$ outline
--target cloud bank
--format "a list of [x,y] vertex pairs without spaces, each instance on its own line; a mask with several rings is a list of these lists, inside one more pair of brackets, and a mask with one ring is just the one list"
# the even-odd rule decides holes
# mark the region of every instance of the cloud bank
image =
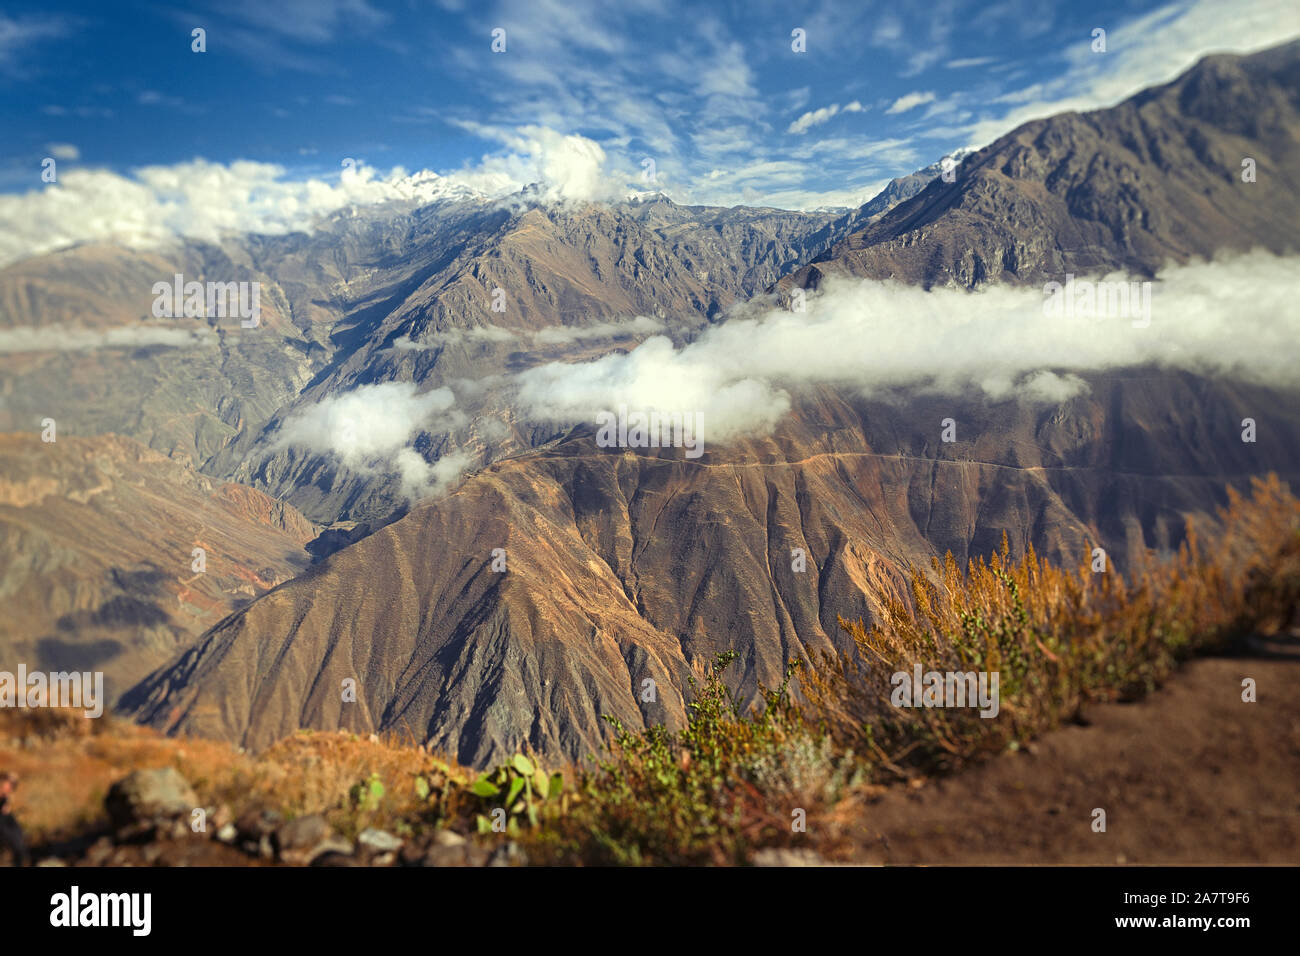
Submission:
[[136,248],[153,248],[180,237],[215,242],[230,234],[253,233],[279,234],[310,227],[316,219],[352,205],[365,205],[396,200],[429,201],[473,195],[467,187],[427,171],[410,177],[400,168],[382,176],[370,167],[354,166],[343,169],[336,183],[318,179],[288,180],[281,165],[241,161],[226,165],[198,160],[177,165],[143,167],[128,178],[105,170],[73,170],[59,173],[58,181],[42,189],[16,195],[0,195],[0,265],[88,241],[112,241]]
[[488,325],[428,333],[418,342],[405,335],[392,340],[391,348],[400,351],[413,351],[464,343],[520,343],[530,339],[534,344],[549,346],[566,345],[580,342],[644,337],[664,330],[664,322],[647,316],[636,316],[628,320],[595,323],[583,326],[554,326],[535,331]]
[[0,195],[0,265],[89,241],[110,241],[136,248],[155,248],[180,238],[216,242],[227,236],[250,233],[275,234],[311,229],[322,218],[346,208],[401,200],[424,204],[445,199],[499,200],[535,183],[539,198],[553,202],[608,201],[627,197],[634,171],[610,172],[605,151],[591,139],[534,126],[508,132],[476,127],[500,140],[510,150],[442,176],[426,169],[412,175],[399,166],[384,174],[372,167],[347,160],[337,179],[291,178],[283,165],[245,161],[224,164],[199,160],[174,165],[142,167],[128,176],[101,169],[60,169],[55,183],[22,194]]
[[902,389],[959,393],[975,389],[991,398],[1059,403],[1087,389],[1080,373],[1148,364],[1281,386],[1300,386],[1300,365],[1294,362],[1294,343],[1300,335],[1300,260],[1256,253],[1228,260],[1166,268],[1152,285],[1150,327],[1135,327],[1132,317],[1047,316],[1043,289],[996,286],[973,292],[948,289],[923,290],[890,282],[830,280],[822,294],[809,298],[804,314],[774,308],[756,316],[740,316],[711,328],[680,349],[663,336],[652,337],[632,351],[578,364],[552,362],[521,373],[516,380],[521,411],[536,420],[569,423],[594,422],[597,411],[619,407],[665,412],[703,411],[706,440],[721,441],[770,432],[791,407],[791,391],[805,385],[831,385],[870,394]]
[[53,351],[90,351],[103,348],[131,348],[152,347],[187,348],[213,346],[218,342],[218,336],[208,329],[189,329],[134,327],[123,327],[105,330],[52,327],[18,327],[0,330],[0,354]]

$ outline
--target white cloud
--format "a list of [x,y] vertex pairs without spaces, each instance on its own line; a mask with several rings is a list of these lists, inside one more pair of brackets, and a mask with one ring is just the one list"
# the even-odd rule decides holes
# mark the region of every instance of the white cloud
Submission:
[[21,51],[43,40],[55,38],[68,34],[71,28],[71,22],[62,18],[43,16],[32,16],[20,18],[12,18],[0,12],[0,69],[12,69]]
[[895,100],[885,112],[890,115],[902,113],[935,100],[937,95],[933,92],[911,92]]
[[[840,104],[832,104],[826,107],[804,113],[789,125],[786,131],[793,134],[800,135],[815,126],[823,124],[841,112]],[[863,112],[866,108],[858,101],[854,100],[843,107],[842,112]]]
[[80,159],[80,150],[74,144],[60,143],[48,143],[45,147],[50,156],[61,161],[75,161]]
[[494,135],[511,150],[445,176],[426,170],[410,175],[399,166],[384,174],[362,163],[342,169],[337,180],[287,178],[283,166],[240,160],[227,165],[200,160],[169,166],[142,167],[128,177],[102,169],[61,170],[56,183],[23,194],[0,195],[0,265],[88,241],[111,241],[137,248],[154,248],[181,237],[216,242],[229,235],[243,233],[277,234],[312,228],[319,219],[347,207],[395,201],[431,202],[439,199],[502,198],[532,183],[541,183],[541,199],[555,201],[624,199],[632,172],[620,175],[605,171],[605,151],[593,140],[536,126],[507,132],[473,126],[474,131]]
[[626,322],[605,322],[584,326],[555,326],[542,329],[533,335],[533,342],[543,345],[559,345],[588,340],[639,337],[657,333],[664,329],[664,323],[647,316],[638,316]]
[[24,194],[0,195],[0,265],[86,241],[112,241],[139,248],[152,248],[179,237],[217,241],[229,234],[251,232],[276,234],[309,227],[320,217],[350,206],[397,200],[429,201],[440,196],[452,197],[473,195],[462,183],[427,171],[410,177],[399,167],[383,177],[366,165],[342,170],[337,183],[318,179],[286,180],[281,166],[245,161],[225,165],[198,160],[171,166],[143,167],[130,178],[100,169],[61,171],[57,183]]
[[788,125],[786,132],[793,134],[800,135],[813,127],[827,122],[839,112],[839,104],[830,104],[832,105],[812,111],[806,112]]
[[715,345],[716,336],[708,334],[678,352],[664,335],[652,337],[628,354],[612,354],[584,364],[551,363],[521,373],[519,399],[524,412],[533,419],[568,422],[594,422],[597,413],[625,404],[634,409],[673,412],[704,411],[706,434],[711,441],[724,441],[748,431],[768,431],[790,409],[789,396],[769,381],[746,376],[743,355],[724,356]]
[[412,500],[436,494],[452,485],[473,462],[472,456],[465,452],[456,452],[445,455],[433,463],[428,462],[413,448],[403,448],[395,456],[394,463],[400,476],[404,494]]
[[871,41],[874,46],[890,46],[896,43],[902,38],[903,30],[900,20],[892,14],[884,14],[879,19],[873,32]]
[[739,316],[709,329],[681,349],[657,335],[630,352],[579,364],[549,363],[518,375],[520,409],[534,419],[569,423],[594,422],[596,412],[625,404],[632,409],[703,413],[707,441],[769,432],[791,407],[791,388],[823,383],[870,393],[900,388],[957,392],[975,388],[994,399],[1060,402],[1087,388],[1077,373],[1148,364],[1225,375],[1272,385],[1300,387],[1300,367],[1293,360],[1293,343],[1300,334],[1300,313],[1292,306],[1300,292],[1300,261],[1257,253],[1219,262],[1168,267],[1153,284],[1150,327],[1135,327],[1132,318],[1048,317],[1042,289],[994,285],[973,293],[950,289],[925,290],[887,282],[830,280],[824,292],[809,299],[806,314],[774,309],[756,317]]
[[[335,66],[325,56],[299,53],[303,47],[316,50],[343,37],[354,41],[380,28],[391,20],[391,15],[373,8],[364,0],[285,0],[272,4],[257,0],[209,0],[207,11],[200,15],[202,21],[216,21],[215,29],[223,39],[223,49],[256,63],[260,69],[291,69],[323,73]],[[183,8],[170,13],[170,18],[189,29],[197,14]]]
[[449,389],[443,387],[419,395],[415,383],[389,382],[376,385],[361,386],[349,392],[330,397],[319,403],[300,410],[284,421],[280,427],[276,447],[295,445],[335,454],[348,466],[361,465],[369,459],[388,457],[405,445],[416,431],[433,426],[433,416],[451,409],[455,397]]
[[360,387],[295,412],[282,423],[272,448],[301,447],[323,454],[332,454],[352,470],[371,472],[388,470],[399,474],[406,495],[414,498],[438,491],[457,478],[469,462],[468,457],[460,453],[449,455],[430,465],[409,443],[420,431],[444,431],[464,423],[461,413],[453,411],[455,399],[450,389],[444,387],[420,394],[415,383],[390,382]]
[[606,158],[604,150],[592,140],[576,135],[562,136],[549,130],[534,130],[534,134],[548,134],[545,142],[540,142],[539,156],[543,182],[547,184],[550,197],[563,200],[592,200],[604,198],[619,198],[624,191],[615,184],[607,185],[602,181],[602,169]]
[[526,126],[515,129],[505,129],[472,122],[452,121],[457,125],[475,134],[501,142],[510,149],[507,155],[484,157],[477,167],[466,167],[453,175],[456,180],[498,195],[535,183],[542,185],[542,197],[549,201],[607,201],[625,198],[629,192],[627,182],[634,177],[629,170],[621,174],[606,170],[607,154],[597,142],[579,135],[565,135],[547,127]]
[[151,347],[186,348],[214,346],[218,342],[217,335],[206,328],[198,329],[147,327],[121,327],[107,330],[62,328],[57,326],[40,327],[17,327],[0,330],[0,354],[51,351],[88,351],[105,348],[132,348]]

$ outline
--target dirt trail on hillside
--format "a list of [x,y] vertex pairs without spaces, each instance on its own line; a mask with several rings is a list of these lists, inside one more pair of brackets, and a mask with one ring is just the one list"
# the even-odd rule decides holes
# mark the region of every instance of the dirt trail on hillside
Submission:
[[[859,855],[863,862],[978,864],[983,863],[1148,864],[1300,863],[1300,639],[1255,643],[1238,655],[1195,660],[1178,671],[1161,690],[1136,703],[1097,705],[1086,711],[1087,726],[1072,725],[1053,732],[1024,749],[949,778],[930,780],[918,788],[895,787],[867,805]],[[1242,702],[1242,680],[1256,680],[1257,703]],[[1106,833],[1092,832],[1093,808],[1106,810]]]

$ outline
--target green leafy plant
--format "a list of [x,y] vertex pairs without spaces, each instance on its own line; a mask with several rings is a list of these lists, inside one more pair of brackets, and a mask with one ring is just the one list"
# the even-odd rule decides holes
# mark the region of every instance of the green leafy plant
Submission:
[[729,650],[717,656],[699,680],[687,679],[696,696],[687,705],[687,727],[674,733],[659,725],[629,731],[615,716],[604,717],[615,732],[609,755],[580,778],[581,804],[548,830],[554,860],[575,854],[591,862],[631,865],[673,863],[742,862],[757,844],[791,842],[790,809],[822,804],[829,792],[835,800],[853,775],[851,756],[845,761],[828,751],[825,736],[804,723],[787,689],[796,667],[791,665],[779,689],[760,688],[760,701],[751,713],[746,713],[740,696],[728,689],[721,676],[737,655]]
[[377,810],[386,793],[385,787],[378,774],[372,772],[368,778],[355,784],[350,788],[349,796],[352,807],[356,810],[362,812],[373,812]]
[[[558,772],[549,774],[524,754],[515,754],[509,761],[492,771],[481,774],[468,788],[470,793],[497,808],[504,809],[507,816],[507,832],[518,834],[521,820],[526,819],[530,826],[537,827],[540,822],[539,810],[545,801],[559,803],[564,791],[563,775]],[[488,815],[480,813],[476,817],[476,826],[479,833],[492,832],[493,822]]]

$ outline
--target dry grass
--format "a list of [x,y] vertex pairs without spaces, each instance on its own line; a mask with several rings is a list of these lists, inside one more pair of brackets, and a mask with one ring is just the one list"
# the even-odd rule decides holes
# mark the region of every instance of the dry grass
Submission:
[[[321,812],[343,833],[351,835],[368,825],[406,830],[421,823],[428,805],[415,794],[415,776],[447,774],[464,781],[472,773],[433,757],[417,747],[340,732],[300,732],[253,757],[224,743],[191,738],[166,738],[151,729],[110,717],[90,721],[74,710],[4,710],[0,712],[0,768],[16,771],[22,779],[13,804],[31,838],[38,843],[67,837],[107,823],[102,801],[113,783],[132,770],[173,766],[192,784],[206,808],[226,807],[234,816],[253,807],[273,808],[288,817]],[[357,807],[351,789],[374,774],[384,785],[384,795],[373,806]]]
[[102,802],[111,784],[133,769],[149,769],[173,765],[189,773],[205,767],[208,773],[232,773],[246,759],[224,744],[198,740],[165,739],[153,731],[115,718],[86,719],[80,710],[0,710],[0,768],[16,771],[22,780],[12,802],[29,835],[36,841],[66,837],[106,821]]
[[[935,560],[929,574],[913,571],[911,603],[888,602],[881,620],[869,627],[862,622],[839,622],[854,639],[858,653],[822,660],[803,680],[810,712],[842,747],[854,747],[887,774],[906,776],[913,770],[947,770],[1037,735],[1074,716],[1085,701],[1136,697],[1151,691],[1189,654],[1219,646],[1243,632],[1282,627],[1295,609],[1300,578],[1300,503],[1272,476],[1254,481],[1250,498],[1230,490],[1230,506],[1223,510],[1211,544],[1200,540],[1193,525],[1174,559],[1141,567],[1130,582],[1115,569],[1094,574],[1088,561],[1072,572],[1055,567],[1029,551],[1021,560],[1011,559],[1004,539],[1002,553],[972,561],[964,574],[952,559]],[[924,671],[999,672],[1002,709],[996,719],[983,719],[971,708],[898,708],[891,703],[892,674],[911,671],[918,662]]]

